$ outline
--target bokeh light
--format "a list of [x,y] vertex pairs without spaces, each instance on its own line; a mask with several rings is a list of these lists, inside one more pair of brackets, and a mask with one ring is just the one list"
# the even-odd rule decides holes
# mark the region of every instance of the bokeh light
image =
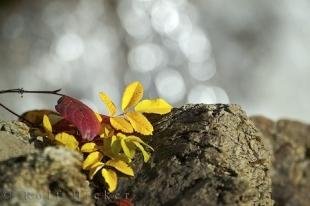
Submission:
[[186,91],[184,80],[182,76],[177,70],[170,69],[167,69],[160,71],[155,78],[155,82],[156,88],[160,96],[168,101],[172,103],[176,103],[182,100],[185,95]]
[[175,5],[168,1],[156,1],[153,6],[152,8],[151,15],[151,19],[153,27],[158,33],[163,34],[168,34],[172,32],[178,27],[179,23],[179,14]]
[[143,45],[139,45],[131,50],[128,55],[128,61],[131,69],[142,72],[148,72],[154,69],[160,65],[162,61],[162,53],[160,47],[154,44],[141,44]]
[[[187,103],[201,102],[208,103],[236,103],[242,105],[249,114],[261,113],[275,117],[286,115],[309,120],[308,104],[309,98],[307,94],[309,86],[310,64],[309,57],[310,46],[309,35],[310,27],[307,23],[310,17],[308,10],[310,3],[303,0],[290,1],[285,0],[280,4],[274,4],[270,1],[233,1],[213,0],[209,1],[167,0],[95,0],[37,1],[31,2],[13,0],[1,2],[0,13],[0,64],[0,89],[20,87],[32,89],[55,89],[62,88],[65,93],[87,101],[91,105],[103,108],[98,96],[98,91],[106,91],[116,102],[120,101],[123,87],[131,81],[138,80],[144,84],[146,97],[164,97],[177,107]],[[12,94],[0,100],[20,113],[32,108],[53,108],[56,99],[29,95],[22,100]],[[0,110],[0,118],[12,118],[6,111]],[[292,106],[298,101],[299,107]]]
[[59,38],[56,43],[56,54],[64,61],[70,61],[75,60],[82,56],[82,55],[84,51],[84,47],[83,40],[76,34],[72,33],[68,33],[61,36]]

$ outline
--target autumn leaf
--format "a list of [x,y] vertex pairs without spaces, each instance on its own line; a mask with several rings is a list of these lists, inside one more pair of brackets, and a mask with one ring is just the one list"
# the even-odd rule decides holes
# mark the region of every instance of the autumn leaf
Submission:
[[98,151],[96,151],[91,153],[86,157],[86,158],[83,163],[83,169],[88,170],[89,170],[92,165],[96,163],[101,161],[103,157],[102,153]]
[[128,147],[125,141],[125,139],[121,139],[120,142],[122,148],[125,155],[130,159],[132,159],[132,153]]
[[138,142],[133,141],[132,143],[135,144],[138,149],[139,147],[139,149],[142,153],[144,160],[144,162],[147,162],[150,158],[150,154],[149,153],[145,151],[144,147]]
[[116,172],[110,169],[103,168],[101,171],[102,171],[102,175],[104,179],[108,186],[108,190],[110,193],[116,190],[117,186],[117,176]]
[[146,162],[149,160],[150,156],[150,154],[145,150],[143,146],[145,146],[151,150],[154,151],[154,149],[138,137],[132,135],[128,136],[124,135],[125,134],[118,133],[117,136],[119,136],[121,139],[121,143],[123,150],[125,154],[128,158],[132,158],[132,151],[135,151],[135,148],[133,148],[133,146],[137,148],[141,151],[144,159],[144,162]]
[[109,97],[109,96],[102,92],[101,93],[100,91],[99,96],[102,102],[106,105],[108,112],[110,116],[114,116],[115,115],[117,110],[115,105]]
[[95,113],[96,117],[99,122],[102,122],[103,120],[100,114],[96,112]]
[[134,176],[134,174],[133,170],[129,165],[124,162],[120,160],[110,160],[108,161],[107,161],[105,165],[108,166],[112,167],[125,174],[130,176]]
[[126,133],[132,133],[133,131],[133,127],[131,125],[125,118],[121,117],[111,117],[110,120],[111,125],[115,128],[115,129],[120,130]]
[[114,202],[116,206],[134,206],[134,204],[132,200],[133,199],[122,198],[124,199],[119,199]]
[[100,123],[95,114],[90,108],[78,100],[68,96],[63,96],[58,100],[57,104],[58,103],[55,107],[56,111],[59,112],[61,116],[76,126],[80,132],[83,140],[93,140],[99,133],[101,129],[101,127]]
[[151,146],[147,144],[140,138],[136,136],[131,135],[126,137],[126,141],[134,142],[138,142],[143,145],[147,147],[153,151],[155,150],[151,147]]
[[68,134],[64,132],[60,133],[58,133],[55,137],[56,142],[64,146],[73,150],[79,149],[78,148],[79,143],[73,135]]
[[47,115],[44,115],[43,118],[43,126],[45,131],[51,134],[52,132],[52,126],[50,121]]
[[153,131],[153,127],[152,125],[142,113],[136,112],[129,112],[125,114],[126,117],[130,122],[135,131],[136,131],[144,135],[151,135]]
[[[43,120],[44,116],[46,116],[48,117],[51,124],[53,124],[57,123],[60,119],[60,118],[59,114],[51,110],[32,110],[26,112],[21,115],[21,118],[19,118],[19,121],[23,122],[29,126],[29,127],[36,126],[40,126]],[[32,124],[29,124],[30,123]]]
[[100,136],[101,138],[105,138],[112,137],[114,135],[114,131],[113,127],[109,124],[103,124],[102,127]]
[[88,153],[94,152],[98,150],[98,146],[95,144],[97,143],[91,142],[87,143],[86,142],[83,146],[82,144],[81,151],[81,152]]
[[160,98],[156,99],[150,100],[144,100],[138,103],[135,107],[135,111],[145,113],[146,113],[165,114],[170,112],[172,108],[172,106],[164,100]]
[[144,92],[142,84],[139,82],[137,81],[130,84],[125,88],[122,99],[122,110],[125,111],[129,108],[136,105],[142,98],[143,96],[143,92]]
[[90,166],[89,171],[90,169],[89,174],[89,178],[92,179],[93,179],[94,175],[104,166],[104,163],[102,162],[96,162],[96,163]]

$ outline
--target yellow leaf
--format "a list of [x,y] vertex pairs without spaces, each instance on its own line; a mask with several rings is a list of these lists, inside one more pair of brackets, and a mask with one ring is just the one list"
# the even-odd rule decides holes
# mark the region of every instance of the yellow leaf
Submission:
[[99,122],[102,122],[102,118],[100,114],[96,112],[95,113],[95,114]]
[[139,148],[142,153],[144,160],[144,162],[147,162],[150,158],[150,154],[149,153],[145,151],[144,147],[138,142],[133,141],[132,143],[134,144]]
[[52,133],[52,126],[49,119],[47,115],[44,115],[43,118],[43,124],[44,130],[48,133]]
[[56,124],[61,118],[58,113],[55,112],[51,110],[33,110],[25,112],[21,115],[21,119],[20,117],[19,120],[29,126],[29,127],[38,126],[42,124],[44,115],[47,115],[51,124],[52,125]]
[[55,136],[55,140],[60,144],[63,145],[68,148],[75,150],[78,149],[79,142],[76,139],[73,135],[68,134],[64,132],[60,133],[59,133]]
[[135,107],[135,111],[145,113],[152,113],[161,114],[165,114],[170,112],[172,108],[172,106],[164,100],[160,98],[156,99],[150,100],[144,100],[138,103]]
[[138,142],[138,143],[142,144],[147,147],[153,151],[155,150],[150,146],[151,145],[146,144],[143,140],[138,137],[131,135],[129,136],[127,136],[126,141],[134,142]]
[[131,133],[133,132],[133,128],[129,122],[123,117],[111,117],[110,120],[111,125],[117,130],[120,130],[126,133]]
[[102,153],[101,153],[97,151],[95,152],[93,152],[88,155],[84,161],[83,164],[82,168],[85,170],[89,170],[93,164],[94,164],[101,161],[103,157]]
[[129,149],[130,153],[130,158],[133,159],[136,153],[136,146],[131,142],[129,142],[125,140],[126,144]]
[[102,171],[102,175],[104,179],[108,186],[108,190],[110,193],[116,190],[117,186],[117,175],[115,171],[109,169],[103,168]]
[[121,139],[120,144],[121,142],[121,146],[123,150],[125,155],[130,159],[132,159],[132,152],[131,154],[130,150],[127,145],[125,141],[125,139]]
[[96,163],[90,166],[89,171],[90,169],[89,174],[89,179],[93,179],[94,175],[104,166],[104,163],[102,162],[96,162]]
[[151,135],[153,131],[153,127],[152,125],[142,113],[136,112],[129,112],[125,114],[126,117],[130,122],[135,131],[140,133],[144,135]]
[[140,82],[136,81],[137,82],[133,82],[126,87],[123,94],[122,101],[122,110],[125,111],[130,107],[134,106],[142,99],[144,90],[142,85]]
[[114,135],[114,129],[108,124],[103,124],[102,127],[100,137],[104,138],[111,137]]
[[125,156],[131,160],[134,157],[135,153],[135,146],[133,145],[129,142],[127,142],[127,136],[121,133],[118,133],[117,136],[119,139],[120,145],[124,152]]
[[81,152],[88,153],[94,152],[98,150],[98,149],[97,145],[93,142],[88,142],[90,143],[85,143],[81,148]]
[[123,161],[119,160],[110,160],[106,162],[106,165],[112,167],[125,174],[130,176],[134,176],[134,173],[132,168],[127,164]]
[[115,115],[117,110],[115,105],[109,97],[109,96],[102,92],[100,92],[99,95],[102,102],[106,105],[108,112],[110,116],[114,116]]

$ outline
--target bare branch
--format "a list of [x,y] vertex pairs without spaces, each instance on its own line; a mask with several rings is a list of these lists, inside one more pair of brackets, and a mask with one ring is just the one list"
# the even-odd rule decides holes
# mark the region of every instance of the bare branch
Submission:
[[9,93],[17,93],[23,95],[25,93],[29,93],[46,94],[51,94],[60,96],[64,96],[63,94],[59,93],[61,90],[62,89],[52,90],[53,91],[47,90],[25,90],[22,88],[15,88],[17,89],[1,90],[0,89],[0,94]]
[[29,121],[23,117],[16,113],[12,110],[7,107],[1,103],[0,102],[0,106],[4,108],[6,110],[12,114],[16,116],[20,119],[24,121],[33,126],[34,126],[32,122]]

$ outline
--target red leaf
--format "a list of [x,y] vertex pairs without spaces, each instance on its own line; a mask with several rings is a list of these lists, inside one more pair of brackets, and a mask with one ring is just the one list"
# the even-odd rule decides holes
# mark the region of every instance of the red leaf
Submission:
[[129,199],[123,198],[125,199],[120,199],[115,202],[115,205],[120,206],[134,206],[134,205],[131,199]]
[[99,134],[101,127],[100,123],[97,118],[94,112],[87,106],[78,100],[68,96],[62,96],[58,101],[56,106],[55,107],[56,111],[59,112],[62,117],[70,122],[75,125],[81,134],[83,140],[92,140]]

